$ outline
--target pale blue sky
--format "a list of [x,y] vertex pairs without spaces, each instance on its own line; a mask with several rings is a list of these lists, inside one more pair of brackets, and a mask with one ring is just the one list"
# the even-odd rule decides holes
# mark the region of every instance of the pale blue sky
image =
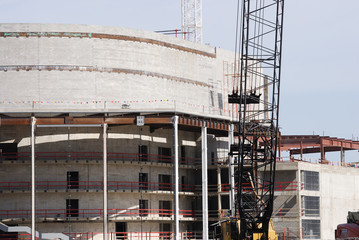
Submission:
[[[286,0],[284,31],[280,115],[280,123],[283,134],[321,134],[350,139],[359,137],[359,93],[359,75],[357,71],[359,67],[359,0]],[[150,30],[159,30],[181,28],[181,5],[180,0],[53,0],[0,0],[0,22],[7,23],[18,22],[29,23],[63,23],[108,25]],[[203,38],[205,43],[230,50],[234,49],[236,0],[203,0]]]

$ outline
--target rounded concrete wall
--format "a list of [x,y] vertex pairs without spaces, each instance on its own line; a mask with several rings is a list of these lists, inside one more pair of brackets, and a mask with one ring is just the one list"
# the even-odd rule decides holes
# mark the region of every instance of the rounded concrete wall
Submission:
[[225,76],[224,64],[234,60],[233,53],[203,45],[152,32],[111,27],[76,25],[30,24],[0,24],[0,111],[4,113],[27,113],[48,112],[52,113],[75,112],[141,112],[145,111],[156,112],[180,112],[205,116],[229,118],[231,113],[227,103],[228,90],[232,88]]

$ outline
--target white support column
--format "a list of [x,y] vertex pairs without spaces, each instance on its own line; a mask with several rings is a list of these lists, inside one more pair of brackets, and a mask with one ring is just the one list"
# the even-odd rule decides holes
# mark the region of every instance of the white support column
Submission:
[[202,127],[201,135],[202,139],[202,210],[203,218],[202,216],[203,222],[203,235],[202,239],[206,240],[210,239],[207,237],[209,236],[208,231],[208,180],[208,174],[207,167],[208,169],[207,143],[207,127]]
[[174,131],[173,137],[174,136],[173,140],[174,154],[174,230],[175,240],[179,240],[180,239],[179,232],[179,164],[178,143],[178,116],[174,116],[172,119],[173,127],[174,127],[173,131]]
[[108,172],[107,165],[107,123],[103,124],[103,216],[103,239],[106,240],[108,239],[108,207],[107,205],[108,201],[107,192],[108,194],[107,183]]
[[[232,217],[235,216],[235,190],[234,171],[234,161],[233,156],[229,155],[229,174],[230,192],[229,200],[230,206],[230,213]],[[232,123],[229,128],[228,139],[228,151],[230,151],[230,147],[234,142],[234,126]]]
[[31,117],[31,239],[34,240],[36,239],[35,220],[36,211],[35,206],[36,208],[36,202],[35,195],[36,191],[35,186],[36,188],[35,181],[35,133],[36,123],[36,119],[35,117]]
[[217,169],[217,195],[218,199],[217,197],[218,205],[218,212],[219,216],[221,216],[222,210],[222,202],[221,195],[220,193],[222,192],[222,188],[221,173],[221,169],[218,164]]

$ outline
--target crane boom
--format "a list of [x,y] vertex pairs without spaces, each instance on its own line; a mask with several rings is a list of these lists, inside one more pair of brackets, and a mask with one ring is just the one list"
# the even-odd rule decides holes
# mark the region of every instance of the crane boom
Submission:
[[237,124],[238,136],[238,141],[231,145],[230,154],[238,159],[238,166],[235,180],[237,187],[236,212],[240,221],[240,239],[253,238],[253,234],[260,234],[264,239],[268,239],[268,229],[273,209],[275,172],[278,137],[278,123],[281,65],[282,39],[284,0],[242,0],[241,33],[238,44],[240,51],[240,67],[234,74],[234,85],[232,93],[228,96],[229,102],[238,106]]

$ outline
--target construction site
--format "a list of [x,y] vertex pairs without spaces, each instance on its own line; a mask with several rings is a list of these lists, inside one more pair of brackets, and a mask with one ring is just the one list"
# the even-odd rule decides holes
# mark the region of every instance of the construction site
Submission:
[[[335,237],[337,226],[345,222],[349,211],[359,211],[359,163],[345,161],[345,151],[359,150],[359,141],[319,135],[283,135],[279,129],[279,95],[281,64],[284,0],[262,0],[260,5],[249,5],[253,0],[238,1],[239,22],[235,52],[202,44],[201,0],[182,0],[182,29],[154,32],[120,27],[68,24],[5,23],[0,25],[0,212],[0,239],[111,239],[147,240],[168,239],[346,239]],[[326,156],[328,152],[337,154],[337,161],[329,161]],[[272,13],[264,15],[263,10]]]

